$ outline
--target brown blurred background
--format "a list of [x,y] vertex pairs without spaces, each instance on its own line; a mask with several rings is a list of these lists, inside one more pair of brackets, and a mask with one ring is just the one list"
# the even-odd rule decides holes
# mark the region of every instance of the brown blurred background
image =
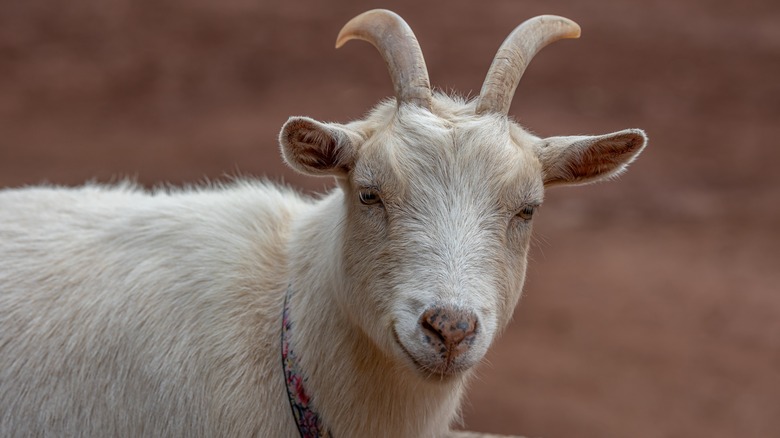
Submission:
[[359,117],[393,90],[381,58],[368,44],[355,42],[336,52],[332,47],[339,27],[355,14],[374,7],[394,8],[414,27],[426,55],[433,85],[475,95],[497,47],[513,27],[535,14],[554,13],[574,19],[584,28],[581,40],[558,42],[540,53],[522,80],[511,113],[539,135],[603,133],[635,126],[648,130],[650,147],[620,180],[592,186],[551,190],[539,216],[525,295],[506,334],[494,346],[471,389],[465,409],[466,428],[547,437],[770,437],[780,430],[780,82],[780,4],[775,0],[716,1],[678,0],[603,2],[523,0],[426,2],[206,0],[6,0],[0,3],[0,187],[46,182],[70,185],[131,177],[146,185],[194,183],[240,172],[289,182],[306,190],[323,190],[330,181],[299,177],[281,165],[276,142],[277,131],[289,115],[307,115],[324,120],[344,122]]

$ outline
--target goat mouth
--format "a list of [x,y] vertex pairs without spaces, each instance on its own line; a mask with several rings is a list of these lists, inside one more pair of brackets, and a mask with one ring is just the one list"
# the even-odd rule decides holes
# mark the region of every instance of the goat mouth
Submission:
[[455,366],[451,363],[447,363],[444,367],[432,367],[422,363],[407,349],[401,341],[395,327],[392,328],[393,337],[396,343],[413,364],[415,368],[424,378],[431,379],[437,379],[441,381],[444,381],[454,377],[463,371],[462,367]]

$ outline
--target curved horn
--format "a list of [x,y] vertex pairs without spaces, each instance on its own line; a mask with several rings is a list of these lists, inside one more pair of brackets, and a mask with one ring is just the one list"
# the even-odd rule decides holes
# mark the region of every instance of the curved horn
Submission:
[[564,38],[578,38],[580,34],[580,27],[574,22],[563,17],[548,15],[542,15],[527,20],[514,29],[500,47],[491,65],[482,87],[476,109],[476,114],[484,114],[490,112],[508,114],[512,99],[521,78],[527,66],[539,50],[551,43]]
[[369,42],[379,51],[386,63],[391,76],[398,105],[406,102],[412,103],[430,110],[432,97],[428,73],[420,46],[410,27],[400,16],[388,10],[375,9],[356,16],[341,29],[336,42],[336,48],[340,48],[346,42],[353,39],[359,39]]

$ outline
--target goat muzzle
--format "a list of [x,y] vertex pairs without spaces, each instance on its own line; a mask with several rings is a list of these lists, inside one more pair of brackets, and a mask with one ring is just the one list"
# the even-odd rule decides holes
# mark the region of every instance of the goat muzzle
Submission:
[[443,370],[447,370],[458,357],[463,355],[469,350],[477,335],[478,321],[477,316],[472,312],[467,310],[445,306],[438,306],[427,309],[421,317],[419,322],[426,342],[441,362]]

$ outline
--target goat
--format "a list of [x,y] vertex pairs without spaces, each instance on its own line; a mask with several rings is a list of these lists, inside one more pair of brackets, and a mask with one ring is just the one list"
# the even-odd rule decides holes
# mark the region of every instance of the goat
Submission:
[[378,104],[364,119],[345,124],[319,122],[306,117],[290,117],[279,134],[284,161],[303,174],[335,177],[337,186],[317,200],[266,182],[248,180],[194,189],[147,192],[131,184],[22,188],[0,192],[0,436],[232,436],[437,437],[453,435],[466,383],[494,339],[506,327],[523,288],[534,212],[541,205],[545,186],[592,183],[619,174],[645,147],[646,135],[637,128],[599,136],[537,138],[508,117],[510,103],[527,63],[540,48],[558,39],[579,37],[579,26],[563,17],[539,16],[518,25],[499,49],[477,98],[469,100],[432,91],[420,46],[408,25],[392,11],[372,10],[354,18],[339,32],[337,47],[352,39],[364,39],[376,47],[388,65],[396,98]]

